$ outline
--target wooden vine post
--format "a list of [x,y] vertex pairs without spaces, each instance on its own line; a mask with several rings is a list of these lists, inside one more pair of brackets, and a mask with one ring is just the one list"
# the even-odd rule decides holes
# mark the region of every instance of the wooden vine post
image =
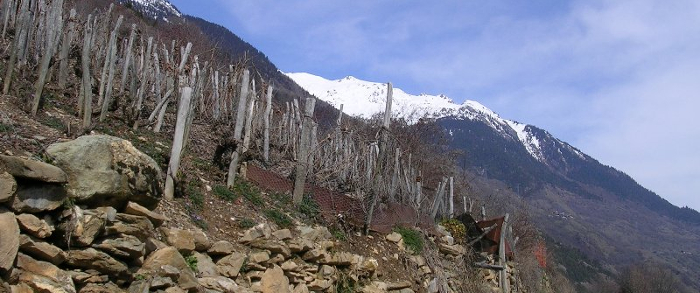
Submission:
[[269,163],[269,155],[270,133],[270,122],[272,107],[272,94],[273,88],[270,84],[267,89],[266,98],[266,106],[263,118],[264,120],[264,132],[263,153],[264,161]]
[[[60,39],[63,24],[62,13],[63,0],[54,0],[51,5],[50,11],[46,16],[46,22],[49,27],[46,28],[44,50],[39,67],[39,74],[35,86],[35,91],[32,106],[32,116],[36,116],[37,114],[48,73],[49,66],[55,50],[56,45]],[[41,23],[44,23],[40,20]]]
[[68,31],[63,40],[60,51],[59,56],[60,61],[58,77],[58,84],[59,88],[64,89],[68,75],[68,56],[71,45],[75,36],[75,31],[76,15],[77,13],[75,9],[71,9],[69,13],[68,26]]
[[499,242],[499,265],[503,267],[504,269],[500,271],[499,276],[500,287],[504,293],[509,293],[510,291],[508,278],[507,269],[505,269],[507,265],[506,254],[506,237],[509,215],[507,212],[504,217],[503,223],[501,227],[501,230]]
[[[110,36],[110,42],[109,40],[107,59],[105,63],[107,70],[107,74],[106,89],[104,89],[104,93],[101,92],[102,95],[100,100],[102,101],[102,107],[99,119],[100,123],[105,119],[111,103],[112,95],[112,80],[113,82],[115,68],[117,47],[116,43],[117,33],[120,27],[124,17],[120,15]],[[102,81],[101,84],[105,84]]]
[[295,177],[295,181],[293,193],[293,202],[297,205],[301,203],[303,199],[304,186],[306,179],[309,160],[308,161],[309,149],[311,145],[311,141],[313,122],[312,118],[315,106],[315,98],[306,98],[305,109],[298,152]]
[[93,32],[93,28],[91,20],[93,15],[89,14],[86,26],[83,47],[81,62],[82,64],[82,87],[81,85],[82,93],[82,101],[79,101],[79,113],[82,109],[83,117],[83,128],[86,129],[90,127],[92,115],[92,84],[89,71],[90,65],[91,39]]
[[[388,157],[388,149],[389,131],[393,94],[393,88],[391,83],[387,83],[387,94],[384,117],[383,120],[381,138],[379,150],[380,152],[377,156],[379,162],[378,167],[383,173],[386,163],[385,157]],[[379,196],[379,188],[372,188],[370,206],[367,212],[364,227],[365,234],[368,235],[376,206]],[[375,176],[376,181],[374,185],[376,187],[383,183],[379,179],[383,176]]]
[[175,179],[176,179],[180,163],[181,156],[184,144],[185,132],[186,126],[191,109],[190,105],[192,93],[192,88],[186,87],[181,89],[182,97],[178,109],[177,118],[172,149],[171,150],[170,160],[168,167],[164,192],[164,198],[170,200],[174,198]]
[[449,218],[453,218],[454,216],[454,177],[449,177],[449,200],[448,205],[449,203],[449,209],[448,214]]
[[240,153],[242,150],[242,142],[241,140],[246,111],[247,100],[249,93],[249,84],[250,74],[247,68],[243,73],[240,95],[239,99],[233,138],[236,144],[236,148],[231,156],[231,161],[228,169],[227,184],[229,188],[234,185],[235,181]]

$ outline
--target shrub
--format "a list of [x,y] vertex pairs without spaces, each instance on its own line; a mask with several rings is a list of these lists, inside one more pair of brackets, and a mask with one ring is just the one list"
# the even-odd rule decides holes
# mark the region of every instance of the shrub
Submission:
[[450,232],[456,243],[464,243],[466,236],[466,228],[463,223],[456,219],[443,219],[439,224],[445,227],[448,232]]
[[346,273],[341,273],[336,283],[335,290],[335,292],[340,293],[352,293],[358,291],[356,290],[357,285],[355,280]]
[[278,210],[274,209],[268,209],[270,210],[265,210],[264,213],[268,219],[269,219],[276,223],[279,227],[283,228],[287,228],[293,225],[291,218],[284,213]]
[[408,228],[398,227],[393,230],[398,233],[402,236],[404,243],[408,249],[409,249],[414,253],[420,253],[423,249],[424,245],[422,235],[418,231]]
[[187,264],[187,265],[192,271],[196,273],[198,271],[197,264],[198,263],[197,259],[194,255],[190,255],[186,257],[185,256],[185,260]]

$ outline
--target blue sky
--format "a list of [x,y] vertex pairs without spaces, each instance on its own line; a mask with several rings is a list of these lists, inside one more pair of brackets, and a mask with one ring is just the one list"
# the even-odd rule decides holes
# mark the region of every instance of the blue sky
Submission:
[[547,130],[602,162],[626,172],[643,185],[675,204],[700,209],[700,84],[700,0],[532,1],[398,1],[366,0],[344,1],[310,0],[271,1],[267,0],[170,0],[184,13],[201,17],[224,26],[266,54],[284,72],[307,72],[331,79],[337,79],[349,75],[369,81],[390,82],[409,93],[444,94],[459,102],[469,99],[482,103],[505,118],[534,125]]

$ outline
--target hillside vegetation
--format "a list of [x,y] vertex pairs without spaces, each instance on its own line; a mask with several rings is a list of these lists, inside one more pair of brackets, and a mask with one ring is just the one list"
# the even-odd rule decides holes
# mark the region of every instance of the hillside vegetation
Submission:
[[[514,263],[504,264],[507,273],[498,278],[513,279],[513,290],[564,292],[574,290],[551,254],[544,265],[534,257],[543,239],[531,222],[524,202],[511,199],[504,203],[488,196],[495,190],[475,190],[455,163],[459,154],[449,150],[444,132],[432,121],[410,125],[402,121],[348,119],[326,104],[316,101],[277,71],[259,51],[242,45],[243,52],[211,42],[211,38],[228,33],[194,18],[173,19],[169,22],[155,22],[109,1],[45,1],[22,1],[2,2],[3,33],[3,94],[0,104],[0,149],[4,154],[49,161],[44,149],[55,142],[69,140],[93,133],[121,137],[152,158],[163,171],[164,198],[154,210],[170,218],[163,226],[169,229],[205,230],[208,238],[236,243],[263,223],[281,230],[315,224],[326,226],[333,245],[325,244],[324,251],[335,247],[359,255],[372,256],[384,275],[370,274],[359,279],[343,274],[356,263],[331,258],[332,272],[335,289],[379,286],[373,281],[400,282],[407,274],[418,282],[394,287],[416,291],[443,292],[486,290],[497,279],[491,270],[473,267],[475,262],[493,262],[495,257],[472,252],[469,247],[436,228],[431,222],[485,206],[490,218],[509,213],[513,220]],[[318,199],[326,193],[334,201],[341,196],[353,207],[340,216]],[[399,206],[417,215],[404,227],[383,217]],[[251,289],[258,273],[276,270],[272,261],[258,267],[251,265],[247,280]],[[129,286],[141,280],[116,274],[100,282]],[[69,200],[58,210],[45,211],[49,219],[84,203]],[[301,197],[276,190],[294,182],[301,182]],[[447,178],[454,178],[455,199],[447,202]],[[423,242],[424,261],[407,262],[421,249],[415,244]],[[385,236],[398,227],[402,241],[384,240]],[[271,246],[239,248],[250,254],[257,249],[276,252]],[[241,275],[231,280],[242,284],[247,279]],[[70,240],[63,244],[70,255]],[[312,263],[318,270],[325,263]],[[380,224],[390,224],[388,233]],[[290,259],[286,255],[278,264]],[[10,213],[24,213],[14,209]]]

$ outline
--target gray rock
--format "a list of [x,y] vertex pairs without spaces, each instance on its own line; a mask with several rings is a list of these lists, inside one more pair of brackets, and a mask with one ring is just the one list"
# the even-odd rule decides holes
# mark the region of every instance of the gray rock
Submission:
[[26,235],[20,234],[20,251],[36,258],[43,261],[47,261],[55,265],[59,265],[66,260],[66,253],[59,248],[49,243],[41,241],[36,240],[31,237]]
[[287,245],[283,242],[279,241],[259,239],[249,243],[249,246],[260,249],[264,250],[268,250],[274,253],[278,253],[284,256],[285,259],[291,257],[291,251]]
[[128,141],[115,137],[103,135],[90,135],[80,137],[72,141],[53,144],[48,147],[46,151],[48,155],[52,157],[56,165],[63,169],[68,175],[68,194],[79,202],[91,206],[112,206],[120,209],[126,205],[130,200],[150,209],[155,208],[162,194],[162,171],[154,160],[137,149]]
[[195,245],[195,250],[201,252],[207,251],[212,245],[212,243],[204,232],[198,229],[192,231],[192,234]]
[[248,243],[259,238],[264,238],[266,239],[270,237],[272,233],[271,229],[268,224],[262,223],[245,231],[244,236],[238,241],[241,243]]
[[172,246],[178,249],[181,253],[185,254],[189,254],[196,249],[195,245],[194,236],[192,231],[174,228],[160,228],[165,237],[166,242]]
[[29,213],[35,213],[54,210],[63,205],[63,203],[67,196],[65,188],[59,184],[42,184],[40,185],[18,186],[12,205],[12,209],[18,212]]
[[237,277],[244,262],[247,255],[240,253],[234,253],[225,257],[216,262],[218,272],[222,275],[228,277],[233,278]]
[[232,280],[228,278],[220,276],[213,277],[203,277],[198,279],[199,284],[203,287],[207,289],[212,290],[216,292],[238,292],[239,290],[238,285]]
[[0,206],[0,235],[2,235],[0,238],[0,273],[8,271],[12,266],[18,253],[19,245],[19,226],[17,223],[14,213],[5,209]]
[[[261,281],[261,293],[273,293],[290,292],[289,287],[289,280],[284,274],[283,270],[278,266],[274,264],[274,267],[266,271],[263,275]],[[326,288],[331,286],[329,284]]]
[[135,260],[145,255],[145,244],[134,236],[128,235],[123,235],[120,237],[102,239],[93,244],[93,247],[108,253],[113,256],[130,260]]
[[169,246],[155,251],[148,256],[141,267],[137,272],[137,274],[152,276],[156,275],[160,276],[169,277],[175,279],[180,287],[185,290],[196,289],[199,285],[193,271],[188,266],[185,260],[175,247]]
[[56,229],[51,225],[44,219],[40,219],[32,214],[21,214],[16,216],[19,225],[22,231],[35,237],[43,239],[49,237],[53,232]]
[[35,260],[30,257],[20,253],[17,257],[17,267],[21,269],[21,272],[19,276],[19,281],[27,284],[37,292],[56,292],[75,293],[76,289],[70,274],[47,262],[39,261]]
[[17,188],[17,184],[16,181],[12,175],[6,172],[0,172],[0,203],[9,201],[14,194]]
[[0,170],[3,170],[15,177],[35,180],[52,183],[66,183],[68,178],[64,171],[57,167],[43,162],[25,159],[19,157],[0,155]]
[[216,264],[213,261],[207,254],[203,254],[195,251],[192,255],[197,259],[197,269],[199,276],[206,277],[210,277],[219,276]]
[[318,242],[320,241],[327,240],[333,237],[327,228],[323,226],[318,226],[314,228],[303,226],[298,228],[302,238],[308,239],[314,242]]
[[146,241],[150,237],[155,234],[153,224],[145,217],[126,214],[118,213],[114,222],[110,223],[105,226],[105,236],[123,234],[135,236],[142,241]]
[[208,250],[207,253],[211,256],[223,256],[228,255],[234,252],[235,250],[235,246],[231,243],[227,241],[222,240],[214,243],[212,245]]
[[108,283],[99,283],[101,284],[94,283],[90,283],[88,284],[84,287],[80,289],[79,293],[115,293],[126,292],[120,288],[115,284],[111,282],[106,282]]
[[287,240],[292,238],[292,234],[290,230],[288,229],[282,229],[280,230],[275,231],[271,234],[278,240]]
[[71,267],[83,269],[92,269],[104,274],[115,276],[121,276],[128,273],[128,267],[123,263],[117,260],[105,253],[92,248],[88,248],[81,250],[74,250],[68,251],[68,258],[66,262]]
[[137,203],[129,201],[123,213],[134,215],[147,217],[154,225],[156,227],[160,226],[164,222],[169,220],[168,218],[160,214],[153,212],[145,207],[142,206]]

